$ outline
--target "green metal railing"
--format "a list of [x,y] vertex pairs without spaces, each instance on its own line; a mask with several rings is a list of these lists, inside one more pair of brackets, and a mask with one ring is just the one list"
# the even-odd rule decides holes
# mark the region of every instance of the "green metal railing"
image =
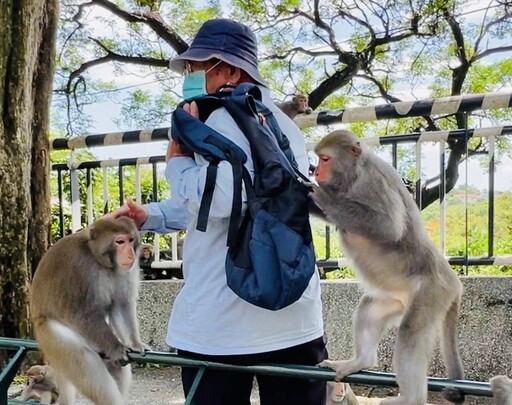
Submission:
[[[151,351],[143,355],[135,353],[130,353],[130,360],[140,364],[157,364],[173,366],[181,366],[194,367],[200,369],[184,405],[190,405],[203,374],[207,368],[221,370],[287,377],[333,381],[336,373],[332,370],[311,366],[268,364],[245,366],[238,366],[220,363],[192,360],[175,354]],[[14,400],[8,400],[7,391],[28,351],[39,350],[36,341],[0,337],[0,349],[16,350],[16,354],[11,359],[0,375],[0,405],[33,404],[33,402],[25,402]],[[428,391],[439,392],[448,387],[461,389],[466,395],[493,397],[489,383],[464,380],[453,380],[430,377],[428,381]],[[343,381],[354,384],[397,387],[395,375],[391,373],[365,371],[348,375]]]

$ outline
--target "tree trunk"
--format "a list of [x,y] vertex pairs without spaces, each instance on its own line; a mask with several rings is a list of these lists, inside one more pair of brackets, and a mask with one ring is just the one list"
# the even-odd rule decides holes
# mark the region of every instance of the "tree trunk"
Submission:
[[58,0],[1,0],[0,5],[0,94],[0,336],[23,337],[30,335],[30,326],[28,308],[28,286],[35,267],[47,247],[50,210],[49,203],[49,165],[48,152],[49,106],[54,68],[56,33],[58,18]]

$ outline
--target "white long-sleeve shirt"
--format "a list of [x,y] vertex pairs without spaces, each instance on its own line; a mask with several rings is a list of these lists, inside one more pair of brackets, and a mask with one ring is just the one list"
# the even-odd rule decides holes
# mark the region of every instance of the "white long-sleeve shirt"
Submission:
[[[194,159],[187,157],[176,157],[169,160],[166,169],[166,177],[171,186],[171,200],[146,205],[148,217],[143,229],[166,233],[181,229],[187,229],[183,250],[183,270],[185,282],[173,305],[168,327],[166,344],[179,349],[209,355],[232,355],[257,353],[277,350],[305,343],[323,335],[323,322],[318,271],[314,273],[302,297],[292,305],[277,311],[270,311],[253,305],[241,299],[227,286],[225,273],[226,243],[233,196],[233,177],[230,163],[223,161],[219,163],[215,187],[206,232],[196,230],[198,212],[203,192],[208,162],[197,154]],[[303,136],[299,129],[272,101],[266,88],[262,87],[263,103],[272,110],[282,131],[287,136],[301,171],[306,175],[309,167]],[[224,108],[213,112],[205,123],[238,145],[249,156],[245,166],[253,176],[253,169],[249,142]]]

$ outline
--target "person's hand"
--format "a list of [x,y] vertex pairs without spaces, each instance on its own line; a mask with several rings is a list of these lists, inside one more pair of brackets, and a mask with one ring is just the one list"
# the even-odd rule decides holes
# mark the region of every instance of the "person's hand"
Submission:
[[165,161],[168,162],[168,160],[174,157],[178,157],[182,156],[189,157],[194,157],[193,152],[187,150],[183,148],[184,147],[177,142],[173,140],[170,140],[166,154]]
[[196,118],[199,118],[199,114],[197,102],[193,101],[190,103],[185,103],[183,106],[183,110],[189,114]]
[[115,219],[120,217],[125,216],[132,218],[135,222],[137,228],[140,229],[146,221],[148,217],[147,211],[143,205],[137,203],[130,199],[128,199],[126,203],[122,206],[111,212],[104,215],[103,218],[111,219]]
[[[182,145],[172,139],[169,143],[168,148],[166,154],[165,161],[168,162],[168,160],[174,157],[184,156],[189,157],[194,157],[193,152],[184,149]],[[199,113],[197,103],[193,101],[194,102],[183,104],[183,110],[194,117],[199,119]]]

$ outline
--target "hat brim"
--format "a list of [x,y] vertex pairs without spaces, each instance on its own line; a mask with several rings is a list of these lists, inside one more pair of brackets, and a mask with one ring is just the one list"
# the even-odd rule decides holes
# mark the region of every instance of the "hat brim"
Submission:
[[187,61],[196,61],[200,62],[209,60],[214,58],[222,61],[232,66],[238,67],[243,70],[257,82],[262,85],[267,86],[266,82],[260,74],[257,68],[235,55],[224,53],[219,53],[215,50],[197,47],[191,47],[186,51],[172,59],[169,63],[170,69],[178,73],[183,74],[185,70],[185,65]]

